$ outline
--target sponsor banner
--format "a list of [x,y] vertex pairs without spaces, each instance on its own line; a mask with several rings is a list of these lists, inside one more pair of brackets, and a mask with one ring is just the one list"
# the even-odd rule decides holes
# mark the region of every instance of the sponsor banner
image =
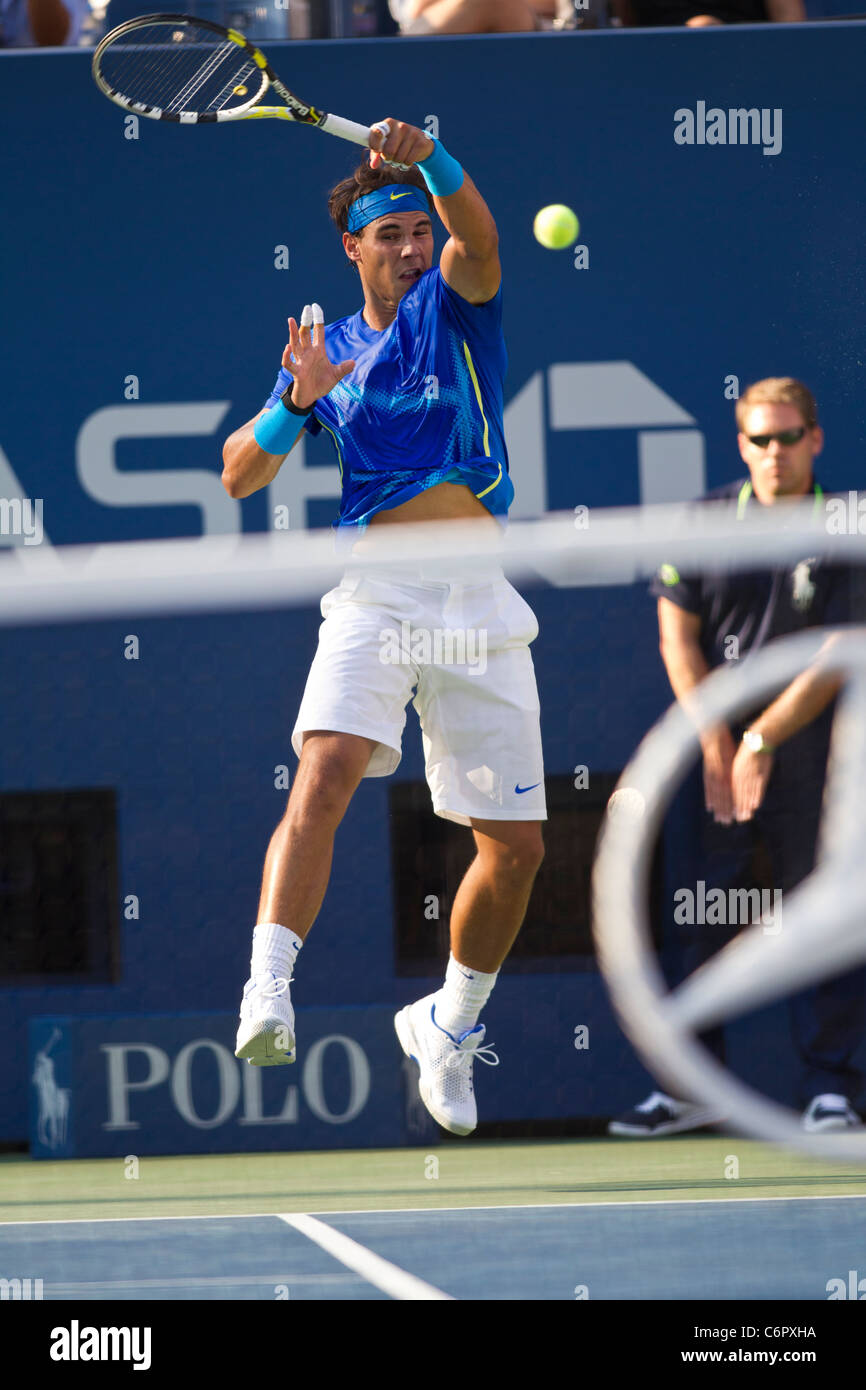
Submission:
[[392,1007],[377,1006],[366,1008],[312,1009],[298,1017],[302,1049],[297,1064],[262,1068],[234,1058],[236,1016],[225,1014],[39,1018],[31,1021],[29,1064],[31,1153],[36,1157],[53,1158],[376,1147],[423,1141],[430,1130],[394,1033]]

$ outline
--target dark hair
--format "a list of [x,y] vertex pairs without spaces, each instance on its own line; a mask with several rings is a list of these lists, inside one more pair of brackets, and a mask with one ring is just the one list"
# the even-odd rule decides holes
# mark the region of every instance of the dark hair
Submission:
[[432,220],[434,209],[433,201],[423,177],[415,165],[404,171],[383,163],[374,171],[366,160],[357,167],[352,175],[344,179],[333,188],[328,199],[328,209],[331,217],[341,234],[348,230],[349,207],[357,198],[390,184],[401,183],[410,184],[425,192]]

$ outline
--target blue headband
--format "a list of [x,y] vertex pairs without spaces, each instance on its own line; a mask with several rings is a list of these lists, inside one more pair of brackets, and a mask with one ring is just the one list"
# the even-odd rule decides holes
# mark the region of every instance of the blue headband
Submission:
[[391,184],[360,197],[353,202],[349,210],[348,223],[348,231],[353,234],[371,222],[390,213],[416,210],[429,214],[429,201],[425,192],[411,184]]

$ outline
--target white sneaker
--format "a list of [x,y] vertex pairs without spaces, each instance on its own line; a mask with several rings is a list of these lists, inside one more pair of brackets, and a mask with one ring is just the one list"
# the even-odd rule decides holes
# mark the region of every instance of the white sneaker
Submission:
[[481,1047],[485,1034],[485,1026],[478,1024],[454,1037],[436,1022],[434,1009],[439,995],[432,994],[402,1009],[395,1017],[395,1028],[403,1051],[419,1064],[419,1094],[427,1110],[443,1128],[460,1135],[470,1134],[477,1125],[477,1109],[473,1090],[472,1067],[475,1058],[489,1065],[499,1065],[499,1060],[491,1046]]
[[861,1127],[861,1119],[852,1108],[846,1097],[838,1094],[824,1093],[813,1098],[802,1118],[802,1125],[804,1130],[811,1133],[824,1133]]
[[296,1059],[295,1044],[295,1018],[289,995],[289,980],[269,972],[262,972],[251,978],[246,984],[240,1012],[240,1025],[237,1035],[235,1056],[246,1060],[253,1065],[264,1066],[294,1063]]

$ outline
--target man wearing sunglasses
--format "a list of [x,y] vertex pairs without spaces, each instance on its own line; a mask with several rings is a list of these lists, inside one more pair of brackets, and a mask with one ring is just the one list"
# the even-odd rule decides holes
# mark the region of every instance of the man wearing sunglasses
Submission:
[[[679,852],[675,874],[685,886],[703,880],[706,890],[754,887],[761,862],[780,903],[814,868],[834,700],[841,681],[807,670],[768,705],[757,708],[735,726],[719,725],[702,736],[704,816],[691,855]],[[777,638],[807,628],[862,622],[851,569],[807,557],[779,570],[681,576],[672,565],[662,566],[650,589],[658,603],[660,649],[675,697],[682,699],[716,667],[740,659]],[[813,507],[824,510],[823,492],[813,470],[824,441],[811,391],[793,378],[770,378],[752,385],[737,401],[738,446],[750,475],[709,494],[706,501],[729,500],[738,518],[758,507],[780,507],[813,497]],[[866,974],[860,970],[805,991],[791,1000],[791,1022],[800,1064],[799,1086],[804,1128],[811,1132],[849,1129],[861,1123],[853,1105],[864,1080],[853,1060],[866,1025]],[[651,1137],[693,1129],[720,1119],[702,1108],[655,1091],[645,1101],[611,1123],[608,1132],[629,1137]],[[681,973],[684,978],[713,956],[745,922],[714,927],[707,923],[682,927]],[[721,1062],[726,1058],[722,1028],[715,1028],[701,1039]]]

